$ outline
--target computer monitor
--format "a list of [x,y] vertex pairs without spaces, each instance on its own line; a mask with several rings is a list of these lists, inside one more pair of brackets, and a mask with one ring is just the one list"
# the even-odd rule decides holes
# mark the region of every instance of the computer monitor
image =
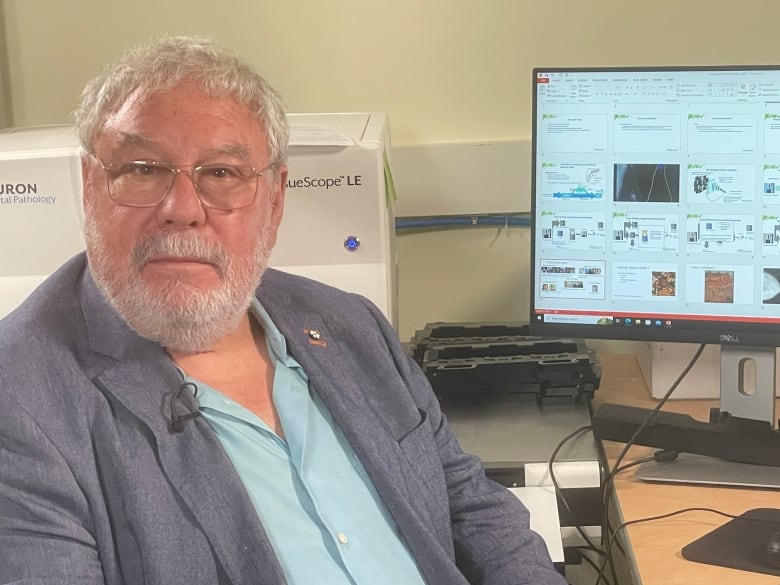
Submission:
[[[661,416],[636,442],[751,463],[780,465],[780,444],[775,427],[775,347],[780,345],[780,66],[728,67],[537,68],[533,70],[531,328],[533,335],[628,340],[707,343],[721,345],[721,409],[710,423]],[[625,441],[645,416],[639,410],[605,405],[594,416],[594,430],[603,438]]]

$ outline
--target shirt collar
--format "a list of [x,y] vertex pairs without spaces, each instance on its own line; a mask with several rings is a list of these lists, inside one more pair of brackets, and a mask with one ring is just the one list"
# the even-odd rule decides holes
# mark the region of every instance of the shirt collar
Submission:
[[274,360],[282,363],[291,368],[301,368],[300,364],[288,353],[286,340],[265,309],[257,298],[253,299],[249,309],[250,315],[255,318],[262,327],[265,337],[267,346]]

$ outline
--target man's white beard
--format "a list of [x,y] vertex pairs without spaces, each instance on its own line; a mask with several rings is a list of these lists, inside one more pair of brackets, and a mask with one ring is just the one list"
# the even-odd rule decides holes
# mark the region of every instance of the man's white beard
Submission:
[[[188,353],[208,351],[221,339],[236,329],[248,309],[266,266],[270,251],[267,242],[268,229],[263,230],[252,257],[245,259],[233,257],[220,245],[206,240],[191,232],[165,232],[143,238],[118,261],[112,260],[106,240],[105,231],[86,209],[85,236],[90,269],[96,283],[117,312],[138,334],[171,350]],[[223,282],[207,291],[173,278],[163,286],[149,287],[141,277],[140,271],[146,259],[159,254],[203,259],[213,264]]]

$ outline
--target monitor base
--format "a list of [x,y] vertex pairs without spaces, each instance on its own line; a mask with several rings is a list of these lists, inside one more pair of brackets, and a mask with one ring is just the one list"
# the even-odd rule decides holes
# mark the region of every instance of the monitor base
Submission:
[[780,468],[771,466],[733,462],[705,456],[685,453],[681,453],[676,460],[667,462],[658,462],[652,461],[639,465],[634,476],[646,482],[667,483],[700,484],[743,488],[780,489]]

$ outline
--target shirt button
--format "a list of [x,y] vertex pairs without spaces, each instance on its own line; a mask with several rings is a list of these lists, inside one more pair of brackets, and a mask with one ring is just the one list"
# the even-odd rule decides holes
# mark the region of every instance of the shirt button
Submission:
[[345,545],[346,544],[348,543],[348,539],[346,535],[343,533],[338,533],[337,538],[340,543]]

